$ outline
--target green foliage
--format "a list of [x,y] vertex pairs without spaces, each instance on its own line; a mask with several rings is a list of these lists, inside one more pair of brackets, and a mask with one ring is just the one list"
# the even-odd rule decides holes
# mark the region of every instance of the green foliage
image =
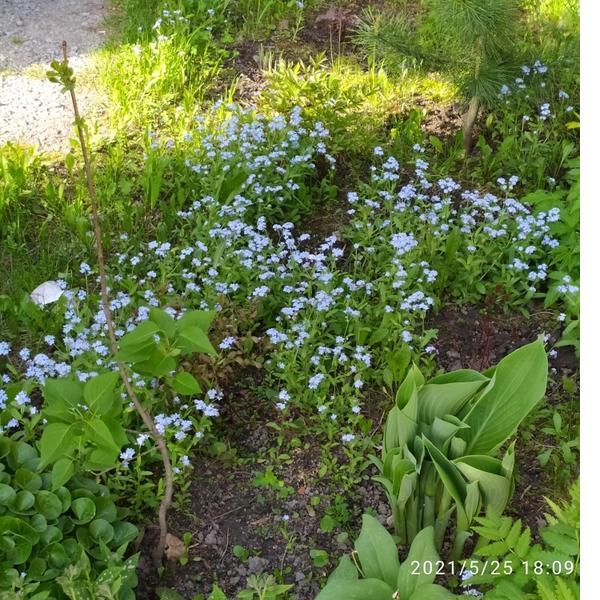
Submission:
[[477,97],[487,103],[496,103],[498,91],[511,72],[510,59],[513,51],[518,20],[517,3],[513,0],[428,0],[423,3],[424,10],[410,11],[405,3],[400,10],[382,14],[367,10],[357,28],[357,41],[365,53],[377,60],[382,58],[387,66],[399,61],[405,65],[414,66],[422,64],[444,70],[456,79],[465,98]]
[[80,468],[87,470],[101,470],[113,468],[121,447],[128,441],[120,421],[122,406],[121,398],[116,389],[119,372],[110,372],[91,378],[84,384],[74,379],[51,379],[46,382],[43,392],[46,403],[42,414],[48,423],[44,428],[40,442],[41,466],[51,465],[61,460],[60,472],[68,471],[67,460],[77,463]]
[[382,474],[374,479],[383,484],[392,509],[396,531],[403,543],[412,541],[422,528],[435,526],[437,547],[441,548],[450,516],[455,510],[457,524],[453,559],[459,558],[472,521],[483,508],[501,513],[509,500],[513,487],[514,443],[508,448],[503,459],[493,458],[497,451],[514,433],[520,423],[541,399],[546,388],[547,360],[542,342],[538,340],[513,352],[483,374],[468,370],[461,370],[440,375],[426,383],[420,371],[414,365],[398,390],[395,405],[388,414],[385,428],[381,460],[372,458]]
[[392,81],[383,70],[370,69],[366,73],[355,64],[341,59],[329,66],[323,54],[313,58],[307,63],[302,62],[270,61],[265,73],[268,83],[268,89],[259,99],[259,106],[281,113],[287,113],[297,106],[301,107],[309,123],[320,121],[330,130],[337,148],[361,153],[376,142],[390,112],[396,111],[407,94],[407,88]]
[[0,596],[4,597],[12,591],[26,597],[44,598],[50,596],[57,598],[134,598],[132,590],[137,584],[135,573],[137,555],[124,559],[127,546],[138,534],[137,528],[125,520],[126,511],[114,505],[106,487],[92,480],[73,473],[66,462],[57,461],[51,471],[46,468],[36,450],[27,443],[2,437],[0,441],[0,571]]
[[[436,566],[440,558],[435,548],[433,527],[426,527],[415,536],[405,561],[400,565],[397,548],[393,538],[375,518],[364,514],[360,535],[356,542],[352,557],[344,556],[329,578],[326,585],[318,595],[316,600],[390,600],[397,597],[408,600],[416,600],[454,598],[453,594],[444,588],[433,583],[436,576]],[[427,565],[434,567],[429,569]]]
[[[247,581],[247,588],[239,592],[237,596],[238,600],[274,600],[279,597],[284,596],[294,586],[290,585],[278,584],[274,576],[269,574],[261,574],[259,575],[251,575]],[[214,600],[220,600],[220,597],[215,595],[215,590],[213,590]]]
[[[509,517],[500,517],[493,513],[477,520],[478,525],[473,528],[480,536],[474,555],[481,557],[481,561],[471,560],[468,564],[474,576],[467,580],[469,585],[491,584],[491,588],[484,597],[492,599],[533,598],[568,600],[579,597],[580,522],[579,503],[580,484],[578,480],[571,488],[569,501],[561,506],[546,498],[553,514],[546,514],[547,525],[538,531],[543,543],[532,543],[531,529],[522,527],[521,519],[514,521]],[[483,561],[495,559],[505,568],[497,575],[485,573]]]

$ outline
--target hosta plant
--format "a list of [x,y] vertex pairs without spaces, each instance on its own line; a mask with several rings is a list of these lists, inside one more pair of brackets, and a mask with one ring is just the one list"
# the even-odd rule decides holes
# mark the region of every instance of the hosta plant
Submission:
[[355,549],[351,556],[344,556],[335,570],[330,576],[325,587],[317,597],[317,600],[409,600],[438,600],[455,597],[452,593],[439,585],[433,583],[436,576],[436,564],[440,559],[435,547],[433,527],[428,527],[420,531],[413,541],[405,561],[400,563],[397,546],[393,538],[383,526],[372,516],[364,514],[361,532],[355,543]]
[[396,532],[402,544],[410,543],[421,529],[431,526],[435,528],[436,546],[441,547],[451,515],[456,512],[455,541],[452,558],[459,558],[472,521],[483,509],[502,513],[513,491],[514,442],[505,448],[503,456],[497,459],[498,451],[514,433],[520,423],[544,395],[547,378],[547,359],[542,340],[538,340],[511,353],[496,366],[482,373],[471,370],[460,370],[440,375],[427,382],[416,366],[411,369],[398,390],[395,403],[388,416],[385,428],[381,459],[371,457],[382,473],[376,478],[385,488],[392,510]]
[[131,598],[136,583],[134,568],[137,558],[122,561],[128,545],[138,534],[137,527],[124,520],[126,512],[116,506],[108,494],[107,488],[91,480],[60,469],[44,469],[37,451],[27,443],[2,437],[0,441],[0,598],[65,598],[61,585],[70,577],[73,565],[84,565],[87,581],[97,581],[113,590],[117,589],[120,595],[106,596],[68,596],[73,597]]

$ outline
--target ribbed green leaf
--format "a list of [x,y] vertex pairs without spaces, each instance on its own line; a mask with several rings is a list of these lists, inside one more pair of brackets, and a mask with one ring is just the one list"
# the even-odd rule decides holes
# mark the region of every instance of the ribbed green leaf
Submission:
[[[435,576],[435,565],[439,558],[434,541],[434,532],[433,527],[427,527],[419,532],[412,542],[408,555],[399,570],[397,580],[397,587],[400,598],[411,598],[414,591],[418,588],[425,585],[433,583]],[[429,575],[425,574],[423,567],[427,560],[434,566]],[[416,563],[418,566],[418,574],[414,574]]]
[[372,516],[365,514],[362,519],[362,526],[360,534],[355,543],[355,548],[358,554],[364,577],[378,579],[385,582],[390,586],[395,586],[399,565],[398,550],[392,537],[386,529]]
[[542,341],[538,340],[518,349],[506,357],[498,364],[493,377],[494,386],[485,389],[477,402],[463,420],[471,427],[458,435],[467,441],[467,453],[472,454],[488,454],[511,436],[522,421],[543,396],[546,388],[548,367],[546,354]]

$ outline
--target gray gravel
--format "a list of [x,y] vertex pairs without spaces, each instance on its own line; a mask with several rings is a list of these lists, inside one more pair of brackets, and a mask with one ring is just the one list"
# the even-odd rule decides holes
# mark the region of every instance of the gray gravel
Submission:
[[[12,141],[33,145],[44,151],[68,151],[73,119],[68,96],[61,94],[59,86],[51,83],[43,78],[51,60],[61,56],[60,44],[65,38],[69,46],[70,61],[77,74],[89,68],[91,63],[86,54],[102,45],[105,32],[103,27],[105,12],[103,0],[0,0],[0,144]],[[99,94],[95,90],[80,86],[77,90],[81,110],[85,116],[101,111]]]

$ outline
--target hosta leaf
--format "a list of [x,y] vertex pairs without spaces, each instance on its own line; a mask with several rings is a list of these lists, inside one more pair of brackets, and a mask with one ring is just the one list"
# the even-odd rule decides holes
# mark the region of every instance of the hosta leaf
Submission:
[[474,406],[464,418],[465,423],[471,427],[459,433],[459,436],[467,441],[467,450],[469,454],[488,454],[512,435],[521,422],[545,394],[548,372],[547,357],[542,340],[538,340],[516,350],[500,361],[494,371],[494,376]]
[[359,578],[359,573],[354,563],[348,555],[344,555],[340,560],[339,564],[329,577],[327,581],[328,585],[336,581],[357,581]]
[[409,600],[446,600],[450,598],[461,598],[464,596],[456,596],[442,586],[434,584],[426,584],[417,588],[413,594],[411,595]]
[[[397,582],[397,587],[400,598],[412,598],[415,591],[422,586],[433,583],[435,576],[435,563],[439,560],[439,556],[435,547],[433,527],[427,527],[419,532],[412,542],[408,555],[398,571]],[[429,575],[425,574],[423,567],[426,561],[430,561],[434,567]],[[414,574],[415,565],[418,565],[418,574]]]
[[327,585],[318,595],[315,600],[392,600],[394,591],[389,585],[378,579],[367,579],[369,578],[355,581],[349,581],[337,580]]
[[389,411],[384,432],[384,448],[386,453],[395,448],[402,448],[405,444],[411,443],[417,432],[418,425],[416,421],[408,416],[396,406]]
[[[455,460],[454,463],[458,469],[469,482],[477,482],[481,491],[485,505],[499,515],[503,512],[508,502],[510,490],[510,480],[503,476],[477,467],[477,466],[494,468],[493,463],[487,460],[490,457],[482,457],[482,460],[477,460],[481,457],[465,457],[465,459]],[[498,460],[497,468],[501,470],[501,464]]]
[[374,517],[364,514],[362,518],[362,526],[360,534],[355,543],[355,548],[358,554],[364,577],[378,579],[385,582],[390,586],[395,586],[400,564],[396,545],[391,535]]
[[[423,386],[419,391],[419,420],[428,424],[433,423],[434,419],[446,415],[456,415],[483,386],[488,381],[486,377],[474,371],[464,371],[466,380],[443,383],[433,383],[435,379]],[[441,376],[437,381],[444,381]],[[454,372],[447,375],[455,375]]]
[[423,441],[434,465],[444,485],[448,492],[455,501],[460,510],[464,511],[464,502],[466,498],[467,491],[465,482],[456,466],[448,459],[441,452],[430,440],[423,436]]

